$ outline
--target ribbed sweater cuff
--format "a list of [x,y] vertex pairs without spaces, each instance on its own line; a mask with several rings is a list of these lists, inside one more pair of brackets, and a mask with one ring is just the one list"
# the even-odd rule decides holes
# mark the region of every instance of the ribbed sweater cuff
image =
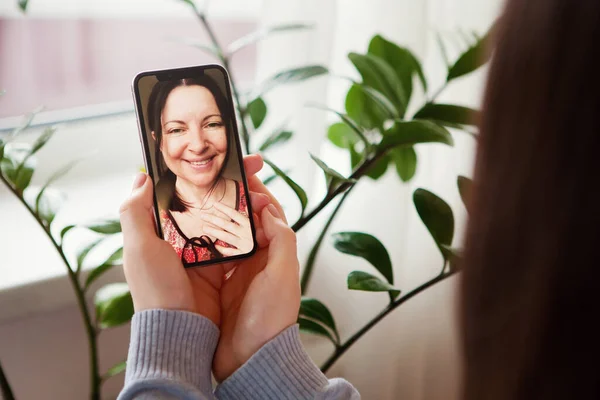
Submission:
[[132,317],[130,346],[128,355],[125,384],[132,381],[164,379],[188,383],[202,391],[208,393],[212,392],[211,373],[212,360],[218,342],[219,330],[216,325],[206,318],[197,314],[181,311],[155,309],[138,312]]
[[217,388],[215,394],[219,399],[271,399],[275,400],[286,399],[311,399],[328,385],[328,380],[311,359],[304,349],[299,337],[299,325],[293,325],[266,344],[243,365],[221,384]]

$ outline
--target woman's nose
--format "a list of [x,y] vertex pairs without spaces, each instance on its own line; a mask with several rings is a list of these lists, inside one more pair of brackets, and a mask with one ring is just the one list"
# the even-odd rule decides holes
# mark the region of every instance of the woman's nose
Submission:
[[189,150],[195,153],[202,153],[207,149],[208,145],[204,134],[201,128],[195,128],[191,130],[189,137],[188,150]]

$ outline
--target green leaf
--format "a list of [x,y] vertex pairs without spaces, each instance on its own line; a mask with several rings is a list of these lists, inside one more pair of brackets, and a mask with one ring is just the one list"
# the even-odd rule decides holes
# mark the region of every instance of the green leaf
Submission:
[[352,129],[365,145],[365,150],[369,149],[371,145],[364,135],[363,130],[357,124],[357,123],[350,118],[348,116],[333,109],[325,106],[314,104],[313,107],[327,111],[332,112],[339,116],[346,125],[351,129]]
[[291,69],[280,72],[265,81],[258,92],[258,95],[263,95],[269,91],[280,85],[290,83],[299,82],[328,73],[328,69],[320,65],[310,65]]
[[16,168],[15,172],[14,185],[17,192],[22,194],[31,182],[32,177],[35,169],[36,161],[34,158],[28,157],[25,162],[21,166]]
[[89,243],[78,251],[77,254],[77,271],[80,271],[85,260],[85,259],[90,251],[94,249],[103,239],[104,238],[100,238],[93,241]]
[[278,175],[277,174],[274,174],[270,175],[263,180],[263,184],[265,185],[269,185],[272,181],[278,177]]
[[208,44],[195,38],[179,37],[172,37],[168,39],[172,40],[170,41],[181,43],[188,46],[193,47],[221,60],[222,56],[217,48],[210,44]]
[[126,367],[126,361],[123,361],[118,363],[109,369],[103,377],[103,379],[107,379],[111,377],[115,376],[125,371]]
[[[345,109],[349,117],[359,125],[368,129],[382,129],[384,122],[390,118],[389,115],[382,106],[375,102],[360,86],[355,84],[351,86],[346,96],[345,103]],[[392,105],[397,116],[398,113],[394,105]],[[363,85],[362,87],[367,87]]]
[[394,283],[392,264],[388,253],[384,245],[376,238],[372,235],[360,232],[341,232],[333,235],[334,247],[339,251],[343,253],[363,258],[373,265],[387,280],[390,284]]
[[306,332],[314,334],[328,338],[333,344],[337,346],[338,344],[335,339],[332,335],[326,328],[319,324],[311,320],[304,318],[299,317],[298,320],[300,330]]
[[461,264],[462,258],[461,251],[446,245],[441,245],[440,248],[444,257],[444,259],[448,261],[451,271],[455,271],[459,269]]
[[265,101],[261,97],[257,97],[248,104],[247,111],[251,118],[254,127],[257,129],[261,126],[266,116],[267,112],[267,107]]
[[331,125],[328,130],[327,135],[328,139],[337,147],[345,149],[355,145],[360,139],[353,129],[350,128],[347,124],[340,122]]
[[134,313],[133,301],[126,283],[113,283],[105,286],[98,290],[95,295],[94,301],[96,308],[96,318],[100,328],[104,329],[118,326],[126,323],[131,320]]
[[56,189],[50,188],[45,190],[44,190],[43,194],[37,196],[35,208],[36,212],[42,221],[46,222],[46,227],[51,225],[65,198],[64,194]]
[[333,331],[336,336],[337,341],[339,344],[339,334],[336,327],[334,319],[330,311],[323,303],[316,299],[310,298],[302,298],[300,308],[299,315],[315,320],[329,328]]
[[367,170],[366,175],[373,180],[377,180],[383,176],[387,170],[390,160],[389,155],[384,155],[377,161]]
[[363,55],[356,53],[350,53],[348,57],[360,74],[365,84],[377,90],[386,96],[395,106],[400,116],[404,115],[407,104],[407,98],[405,90],[392,67],[384,60],[371,54]]
[[301,204],[301,216],[303,215],[305,210],[308,203],[308,199],[305,191],[295,182],[290,178],[280,169],[270,161],[264,158],[264,162],[269,165],[278,176],[282,178],[295,193],[299,200]]
[[66,234],[72,229],[76,227],[76,225],[67,225],[61,230],[60,234],[61,242],[63,241]]
[[453,146],[454,142],[452,137],[448,130],[432,122],[423,120],[416,120],[407,122],[401,121],[396,122],[390,129],[386,131],[384,137],[378,146],[380,151],[384,151],[396,147],[409,147],[421,143],[440,143]]
[[288,130],[284,130],[280,128],[275,131],[263,142],[259,148],[259,151],[263,152],[272,147],[276,145],[282,144],[286,142],[293,136],[293,132]]
[[87,290],[91,284],[103,274],[109,270],[116,265],[122,262],[123,252],[123,247],[121,247],[116,250],[102,263],[91,271],[88,276],[85,283],[84,290]]
[[476,110],[467,107],[447,104],[437,104],[429,103],[424,106],[414,115],[413,119],[425,119],[432,120],[440,124],[461,129],[465,125],[473,125],[480,120],[480,112]]
[[22,12],[26,12],[29,0],[18,0],[18,5]]
[[352,170],[354,171],[355,169],[359,164],[362,160],[362,155],[355,150],[354,146],[349,146],[350,160]]
[[389,292],[392,299],[396,298],[400,295],[401,291],[393,287],[393,286],[377,277],[362,271],[352,271],[347,278],[347,285],[348,289],[355,290],[377,292]]
[[331,168],[324,162],[320,159],[312,154],[309,153],[311,157],[319,167],[324,172],[328,188],[333,181],[337,183],[342,182],[356,182],[356,180],[347,178],[335,170]]
[[236,40],[230,44],[227,49],[228,56],[230,56],[245,47],[261,40],[274,33],[279,33],[289,31],[297,31],[311,29],[312,25],[296,23],[294,24],[289,24],[266,27],[250,33]]
[[448,204],[442,199],[431,192],[420,188],[413,193],[413,201],[417,211],[421,219],[427,228],[444,257],[447,257],[440,245],[445,245],[450,246],[453,240],[454,228],[454,219],[452,210]]
[[457,184],[460,196],[463,203],[468,212],[470,212],[470,193],[472,193],[472,180],[464,176],[458,176],[457,180]]
[[369,45],[368,53],[384,59],[389,65],[393,67],[399,80],[401,81],[406,94],[407,104],[410,100],[412,91],[412,83],[413,75],[418,75],[425,93],[427,90],[427,82],[420,63],[411,51],[405,48],[401,47],[377,34],[372,39]]
[[113,234],[121,232],[121,226],[119,220],[106,220],[104,221],[86,226],[86,228],[95,232],[102,234]]
[[35,209],[39,211],[40,203],[44,193],[49,186],[69,172],[81,159],[77,159],[70,162],[59,169],[53,174],[43,186],[40,191],[36,199],[35,204]]
[[459,77],[466,75],[474,71],[486,63],[491,58],[492,52],[492,48],[491,44],[493,32],[495,29],[495,24],[486,34],[484,37],[479,40],[459,57],[457,61],[449,69],[447,79],[448,82]]
[[32,146],[30,155],[34,154],[42,148],[52,137],[55,133],[57,128],[51,127],[44,129],[43,133],[39,136],[33,144]]
[[393,149],[389,154],[396,167],[397,172],[399,176],[403,182],[407,182],[411,180],[414,176],[416,172],[417,162],[417,155],[413,147],[401,147]]

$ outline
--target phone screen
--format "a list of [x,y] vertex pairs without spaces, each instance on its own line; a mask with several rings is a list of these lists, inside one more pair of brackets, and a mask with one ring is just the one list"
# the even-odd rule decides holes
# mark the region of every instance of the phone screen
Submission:
[[133,89],[146,168],[155,186],[155,214],[159,236],[172,245],[185,267],[206,265],[245,257],[254,253],[256,246],[255,234],[248,188],[243,167],[243,161],[228,77],[224,68],[214,65],[144,72],[134,78]]

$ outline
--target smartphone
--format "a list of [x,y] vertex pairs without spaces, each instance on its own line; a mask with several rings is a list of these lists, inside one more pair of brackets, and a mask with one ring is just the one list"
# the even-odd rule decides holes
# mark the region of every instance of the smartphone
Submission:
[[249,257],[256,251],[257,245],[251,205],[228,75],[225,69],[217,64],[143,72],[135,76],[132,87],[146,170],[154,183],[154,209],[157,234],[173,246],[185,268],[209,265]]

